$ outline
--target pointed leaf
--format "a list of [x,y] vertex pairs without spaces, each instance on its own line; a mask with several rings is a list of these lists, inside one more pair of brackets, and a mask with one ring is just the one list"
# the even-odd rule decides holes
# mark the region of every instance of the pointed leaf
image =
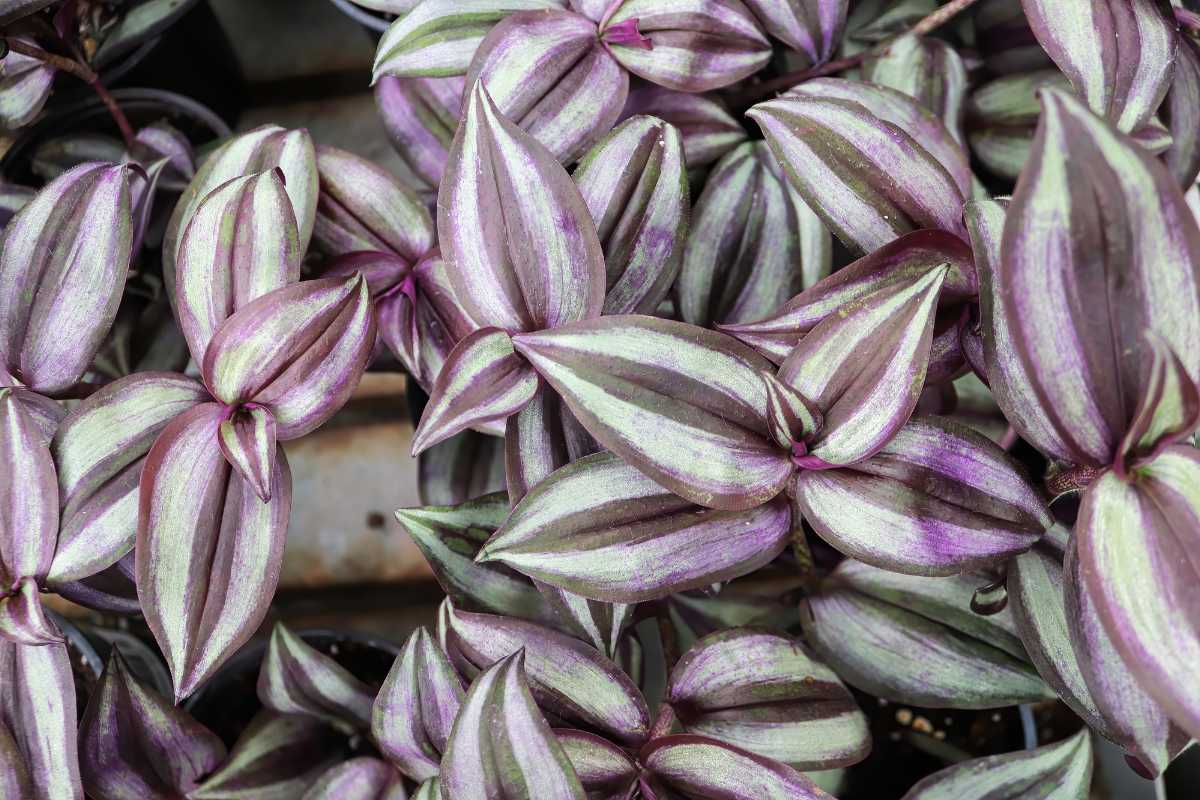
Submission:
[[634,622],[635,604],[612,603],[590,599],[558,587],[534,580],[535,584],[564,627],[578,638],[588,642],[607,658],[616,661],[623,635],[630,624]]
[[52,585],[83,579],[104,569],[132,550],[137,531],[138,485],[144,459],[160,432],[176,417],[209,399],[202,385],[177,373],[137,373],[109,384],[77,405],[57,430],[51,448],[56,467],[62,519],[57,550],[47,578]]
[[133,235],[128,167],[90,162],[70,170],[46,186],[16,214],[6,227],[0,247],[0,366],[30,389],[49,395],[61,393],[75,383],[86,370],[115,317],[130,262]]
[[[746,114],[762,127],[767,141],[794,187],[834,234],[853,250],[869,252],[912,230],[935,227],[961,236],[961,208],[967,193],[963,185],[965,160],[958,149],[958,174],[951,173],[929,148],[939,140],[928,136],[917,140],[904,127],[878,115],[878,111],[860,101],[885,94],[889,90],[835,79],[823,79],[800,86],[803,90],[757,105]],[[920,115],[924,112],[951,148],[957,147],[940,122],[899,92],[892,92],[894,103]]]
[[803,200],[790,187],[765,143],[745,143],[722,157],[706,180],[703,191],[698,199],[676,291],[681,318],[686,322],[707,327],[715,322],[738,323],[765,317],[802,289],[809,287],[830,273],[833,245],[829,232]]
[[959,237],[942,231],[922,230],[904,235],[826,277],[756,321],[719,325],[720,329],[751,346],[776,363],[782,363],[798,342],[819,323],[851,303],[888,286],[909,282],[943,265],[949,266],[939,299],[946,305],[974,297],[978,291],[972,252]]
[[[66,417],[67,413],[61,402],[54,400],[36,392],[19,386],[12,386],[12,395],[30,417],[44,442],[50,443],[58,427]],[[0,383],[12,384],[11,376],[5,378],[2,366],[0,369]]]
[[752,571],[771,561],[790,542],[790,509],[781,499],[743,512],[701,510],[674,495],[611,453],[596,453],[562,468],[538,485],[515,507],[509,518],[483,548],[480,558],[505,564],[532,577],[586,597],[613,602],[639,602],[726,580]]
[[222,421],[218,430],[218,437],[222,452],[228,462],[251,487],[262,502],[270,502],[273,482],[272,469],[274,465],[277,439],[275,418],[268,409],[254,404],[245,404],[233,411],[231,415]]
[[322,274],[328,277],[362,272],[367,279],[375,305],[379,337],[396,356],[421,387],[428,392],[456,343],[476,328],[452,294],[445,273],[445,263],[436,248],[412,267],[397,255],[379,252],[360,252],[347,254],[334,260]]
[[1048,69],[1001,76],[975,89],[968,99],[966,111],[970,131],[968,137],[973,154],[992,172],[999,176],[1013,180],[1018,177],[1028,158],[1041,109],[1036,93],[1043,87],[1054,87],[1069,91],[1070,83],[1058,69]]
[[306,281],[278,289],[242,307],[220,326],[209,345],[203,364],[204,381],[216,399],[230,405],[251,401],[267,408],[276,419],[278,439],[285,441],[301,436],[319,427],[349,399],[368,363],[377,332],[366,281],[360,276],[347,279],[322,279]]
[[47,576],[54,554],[58,531],[58,488],[51,454],[39,429],[10,388],[0,388],[0,487],[0,586],[5,594],[24,577],[40,582]]
[[638,766],[622,749],[603,738],[583,731],[568,729],[554,729],[554,735],[576,772],[588,797],[603,800],[615,800],[626,797],[637,778]]
[[666,298],[679,271],[688,228],[689,196],[683,140],[677,128],[652,117],[634,116],[619,125],[584,156],[572,175],[596,225],[606,262],[608,288],[602,311],[607,314],[650,313]]
[[968,202],[964,210],[964,217],[969,231],[980,281],[980,335],[985,369],[981,373],[986,379],[998,406],[1005,410],[1004,417],[1027,439],[1048,453],[1061,454],[1071,452],[1055,428],[1056,423],[1040,404],[1029,400],[1037,396],[1030,373],[1017,353],[1010,328],[996,320],[1002,301],[999,295],[996,274],[1001,255],[1001,245],[1008,201],[981,200]]
[[423,781],[437,776],[441,759],[465,695],[463,683],[445,653],[425,628],[421,626],[410,636],[379,691],[372,708],[371,731],[373,738],[383,755],[408,777],[416,781]]
[[993,708],[1053,698],[1055,694],[1043,683],[1027,660],[1009,611],[983,617],[970,610],[970,601],[980,581],[967,576],[936,578],[905,576],[849,560],[842,562],[819,593],[805,600],[800,611],[806,639],[817,655],[852,686],[889,700],[932,708]]
[[789,457],[767,437],[767,393],[760,374],[770,368],[767,361],[728,336],[680,323],[632,315],[606,317],[556,330],[514,336],[514,346],[563,397],[579,422],[601,443],[670,491],[698,504],[732,511],[756,507],[778,494],[792,469]]
[[814,404],[798,392],[769,373],[763,375],[768,390],[768,425],[772,437],[777,444],[787,449],[792,449],[799,443],[806,442],[816,435],[824,425],[823,415]]
[[434,244],[433,222],[426,207],[414,192],[386,171],[372,162],[339,148],[320,146],[315,149],[320,186],[313,234],[316,245],[329,255],[340,255],[351,252],[368,250],[394,253],[411,263],[426,254]]
[[630,678],[615,664],[579,640],[538,624],[504,617],[461,611],[447,604],[446,634],[450,647],[476,670],[483,670],[512,653],[524,649],[531,690],[539,703],[562,719],[596,730],[624,744],[639,744],[649,732],[649,712],[645,700]]
[[622,116],[622,120],[638,114],[654,116],[674,126],[682,137],[685,161],[689,170],[711,164],[747,138],[746,131],[718,100],[711,96],[668,89],[650,84],[631,87]]
[[605,278],[603,255],[591,216],[574,183],[548,150],[502,115],[481,84],[474,85],[452,147],[438,202],[438,235],[453,289],[463,306],[479,326],[497,326],[511,332],[552,327],[598,315],[603,301]]
[[516,12],[495,25],[481,43],[467,72],[466,86],[481,83],[501,114],[546,147],[563,164],[573,163],[613,127],[624,105],[630,77],[597,38],[595,23],[571,11],[540,11]]
[[70,655],[65,644],[30,646],[15,644],[0,638],[0,727],[6,727],[13,737],[19,757],[26,769],[33,793],[19,796],[31,800],[82,800],[77,743],[76,702]]
[[396,151],[410,172],[421,181],[420,190],[437,191],[460,115],[465,83],[461,76],[438,78],[399,78],[385,75],[375,83],[376,105],[386,131]]
[[525,656],[519,651],[499,660],[477,678],[466,698],[450,738],[440,779],[444,794],[457,800],[522,800],[535,797],[541,800],[585,800],[584,791],[569,760],[535,704],[525,674]]
[[847,18],[848,0],[787,0],[783,3],[770,0],[744,0],[745,4],[752,12],[768,33],[808,59],[807,63],[813,65],[823,63],[831,59],[838,47]]
[[182,233],[176,258],[175,309],[194,361],[201,364],[214,333],[227,318],[253,300],[298,280],[303,256],[293,208],[277,169],[234,179],[218,186],[199,203]]
[[497,492],[452,507],[436,506],[398,510],[395,517],[409,533],[425,557],[442,588],[458,607],[472,608],[550,623],[555,617],[538,592],[527,579],[498,564],[478,564],[475,559],[484,543],[504,521],[510,511],[506,492]]
[[505,419],[518,411],[532,399],[540,383],[536,372],[516,353],[512,339],[502,329],[487,327],[472,333],[455,346],[434,384],[432,393],[413,438],[412,451],[414,455],[476,425]]
[[820,433],[806,445],[816,467],[853,464],[873,455],[905,424],[915,408],[925,378],[938,296],[949,268],[941,266],[908,283],[890,286],[849,304],[814,328],[793,350],[780,368],[779,380],[796,390],[822,411],[824,422]]
[[1053,522],[1044,499],[1016,461],[988,438],[960,424],[936,416],[911,420],[874,456],[847,469],[799,472],[794,491],[803,516],[820,536],[844,554],[878,567],[914,575],[947,576],[986,566],[997,566],[1033,545]]
[[1044,49],[1070,80],[1076,91],[1096,113],[1106,116],[1125,132],[1137,131],[1154,114],[1170,86],[1177,48],[1176,25],[1167,4],[1150,0],[1020,0],[1030,27]]
[[[811,97],[841,100],[859,104],[878,120],[899,129],[936,160],[950,176],[964,198],[970,196],[972,189],[972,176],[968,159],[959,140],[935,113],[904,92],[873,83],[833,78],[821,78],[801,83],[787,92],[785,96]],[[962,229],[947,229],[957,233]]]
[[897,38],[877,57],[869,58],[864,66],[864,77],[867,81],[897,90],[911,97],[941,120],[956,142],[963,143],[962,121],[968,86],[967,69],[962,58],[951,45],[940,39],[907,34]]
[[206,158],[181,196],[167,224],[163,237],[163,271],[168,297],[174,299],[176,262],[182,235],[200,203],[214,190],[228,181],[245,175],[272,171],[276,166],[282,170],[286,191],[291,202],[298,231],[300,253],[306,252],[312,234],[318,195],[318,177],[312,140],[307,131],[302,129],[289,131],[274,125],[265,125],[231,138]]
[[478,46],[492,27],[512,12],[563,8],[562,0],[424,0],[410,12],[396,20],[380,38],[373,69],[373,83],[388,75],[403,77],[445,77],[465,74]]
[[112,26],[105,32],[102,44],[90,60],[97,69],[107,66],[145,42],[158,37],[191,9],[192,5],[184,0],[148,0],[124,10]]
[[[1008,570],[1008,597],[1021,637],[1037,670],[1058,695],[1098,733],[1122,746],[1148,774],[1158,775],[1188,738],[1173,727],[1160,707],[1139,687],[1107,635],[1078,573],[1078,563],[1069,531],[1057,526],[1039,546],[1011,561]],[[1065,549],[1067,564],[1062,563]]]
[[1157,775],[1166,769],[1173,759],[1189,746],[1191,737],[1170,721],[1162,707],[1141,687],[1113,644],[1095,604],[1084,583],[1077,551],[1078,539],[1072,538],[1067,548],[1063,565],[1063,593],[1071,643],[1078,658],[1081,671],[1105,723],[1096,730],[1124,747],[1136,764],[1131,764],[1142,776]]
[[265,707],[283,714],[307,714],[340,727],[363,730],[370,725],[373,691],[329,656],[315,649],[281,623],[276,623],[256,682],[258,697]]
[[130,671],[119,651],[114,649],[85,710],[79,733],[81,770],[88,795],[95,800],[171,800],[189,792],[225,759],[226,748],[217,736],[141,682]]
[[165,157],[170,165],[165,171],[171,182],[176,180],[189,181],[195,172],[195,154],[191,143],[186,135],[165,121],[158,121],[140,128],[135,135],[136,149],[140,158],[152,162]]
[[1200,174],[1200,149],[1195,138],[1187,133],[1200,126],[1200,45],[1190,36],[1179,34],[1177,55],[1172,83],[1160,112],[1172,136],[1172,142],[1164,157],[1171,173],[1185,190],[1193,185]]
[[304,794],[301,800],[406,800],[407,796],[401,777],[387,762],[370,756],[360,756],[344,762],[326,771]]
[[565,406],[561,398],[545,383],[540,382],[532,400],[517,413],[508,418],[505,431],[505,480],[511,505],[520,501],[534,485],[538,484],[558,468],[601,449]]
[[625,43],[609,38],[605,43],[616,59],[629,71],[653,83],[672,89],[691,92],[707,91],[734,83],[756,72],[767,63],[771,54],[770,44],[754,16],[739,0],[623,0],[608,17],[601,30],[602,39],[616,27],[632,25],[637,33],[649,41],[649,47],[640,41]]
[[1161,336],[1148,330],[1145,335],[1150,341],[1152,364],[1144,392],[1120,446],[1119,459],[1139,458],[1150,459],[1169,446],[1190,436],[1200,424],[1200,386],[1189,376],[1183,363]]
[[[421,338],[419,353],[420,379],[431,386],[454,345],[478,327],[456,294],[450,279],[449,266],[436,248],[413,266],[412,272],[417,288],[416,316]],[[500,435],[502,429],[498,426],[492,429],[495,435]],[[444,333],[437,333],[440,328]]]
[[[1154,359],[1142,331],[1155,330],[1180,357],[1193,381],[1200,375],[1200,233],[1167,169],[1067,94],[1049,88],[1041,93],[1044,108],[1031,159],[1016,190],[1005,222],[1000,261],[994,266],[991,303],[984,306],[985,347],[993,387],[1014,369],[1029,379],[997,391],[997,400],[1021,436],[1054,458],[1095,466],[1110,464],[1131,418]],[[1020,363],[992,369],[994,361]],[[1026,426],[1024,417],[1035,415],[1035,426]],[[1007,339],[1010,351],[997,347]],[[1048,427],[1053,436],[1039,435]]]
[[283,450],[278,450],[270,503],[262,503],[243,479],[231,471],[220,450],[216,436],[225,411],[218,403],[206,403],[180,415],[163,431],[146,458],[141,477],[139,523],[136,549],[138,594],[148,624],[170,667],[177,700],[189,695],[242,644],[249,639],[265,615],[278,580],[291,502],[291,476]]
[[837,675],[790,637],[759,629],[741,628],[702,637],[679,661],[669,675],[667,699],[688,733],[701,734],[803,770],[819,770],[847,766],[863,759],[870,751],[871,741],[866,719]]
[[707,737],[685,734],[657,738],[641,750],[640,759],[650,773],[687,797],[699,800],[832,800],[832,796],[820,789],[810,778],[783,764]]
[[1168,715],[1194,738],[1200,735],[1200,687],[1183,676],[1200,655],[1200,579],[1193,556],[1200,522],[1200,452],[1189,446],[1174,446],[1132,473],[1133,481],[1127,483],[1112,472],[1105,473],[1084,493],[1077,526],[1079,568],[1086,588],[1112,641],[1143,687],[1164,708]]
[[1093,765],[1092,745],[1087,728],[1061,742],[1034,749],[964,761],[942,770],[920,781],[904,796],[904,800],[1016,800],[1032,797],[1053,797],[1065,800],[1086,800],[1089,796]]
[[187,797],[191,800],[295,800],[328,769],[346,758],[345,736],[315,718],[303,715],[281,715],[264,710],[254,717],[238,739],[224,764]]

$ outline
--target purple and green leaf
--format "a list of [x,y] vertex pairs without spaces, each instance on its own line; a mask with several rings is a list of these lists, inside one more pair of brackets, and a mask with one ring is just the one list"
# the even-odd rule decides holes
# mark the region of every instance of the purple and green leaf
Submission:
[[282,714],[302,714],[312,716],[336,727],[351,730],[364,730],[371,724],[373,691],[331,657],[315,649],[281,623],[276,623],[258,676],[257,694],[264,707]]
[[583,157],[572,175],[596,225],[606,262],[607,290],[602,312],[610,314],[652,313],[671,290],[681,266],[689,221],[689,192],[684,152],[685,142],[677,128],[650,116],[633,116],[615,128]]
[[397,658],[376,697],[372,708],[371,729],[372,738],[386,758],[408,777],[418,782],[435,778],[453,726],[465,697],[464,684],[445,653],[423,626],[411,635]]
[[649,600],[735,578],[767,564],[790,542],[791,510],[782,499],[743,512],[703,510],[674,495],[612,453],[597,453],[561,468],[531,490],[480,552],[480,561],[500,562],[535,579],[592,599],[625,603]]
[[190,792],[226,758],[226,748],[217,736],[137,679],[115,648],[88,702],[79,730],[81,772],[87,795],[95,800],[173,800]]
[[847,559],[829,577],[820,592],[804,600],[800,613],[806,639],[817,655],[850,685],[889,700],[934,708],[993,708],[1054,698],[1054,692],[1043,683],[1028,660],[1009,610],[988,616],[977,615],[969,608],[972,596],[985,579],[967,575],[939,578],[906,576]]
[[443,794],[456,800],[522,800],[535,797],[541,800],[586,800],[583,787],[563,748],[538,709],[526,679],[524,654],[518,650],[497,660],[474,681],[455,722],[445,753],[440,779]]

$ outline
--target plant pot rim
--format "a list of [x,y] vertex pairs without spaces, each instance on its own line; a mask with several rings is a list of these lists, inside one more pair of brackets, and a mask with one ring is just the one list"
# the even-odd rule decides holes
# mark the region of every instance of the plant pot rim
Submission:
[[[190,712],[207,700],[228,677],[250,669],[259,670],[270,640],[270,634],[255,637],[245,644],[216,671],[206,682],[184,701],[183,708]],[[328,628],[303,628],[293,632],[307,643],[311,644],[313,639],[332,639],[362,644],[397,657],[403,647],[389,639],[356,631],[344,631]]]
[[[94,117],[108,121],[107,110],[98,97],[90,93],[76,101],[49,110],[47,114],[32,125],[24,128],[0,161],[0,175],[7,177],[14,165],[20,163],[31,149],[46,138],[47,133],[55,133],[62,130],[78,130],[77,125]],[[219,115],[194,99],[171,91],[149,88],[122,88],[110,92],[128,114],[146,110],[170,109],[189,118],[210,131],[214,140],[231,136],[232,129]]]
[[344,14],[364,26],[377,33],[382,33],[390,27],[392,22],[364,8],[358,6],[348,0],[330,0]]

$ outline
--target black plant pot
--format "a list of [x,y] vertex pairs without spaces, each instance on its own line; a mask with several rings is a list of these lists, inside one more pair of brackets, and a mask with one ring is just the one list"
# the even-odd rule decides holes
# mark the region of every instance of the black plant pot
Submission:
[[[184,0],[182,13],[170,24],[153,26],[118,50],[97,60],[91,66],[99,75],[101,83],[105,86],[111,88],[118,84],[157,50],[169,33],[170,28],[183,22],[199,4],[199,0]],[[92,94],[92,89],[69,76],[62,76],[50,101],[51,108],[72,104]]]
[[[28,185],[37,183],[31,162],[39,144],[50,139],[73,133],[91,132],[118,136],[119,132],[102,102],[92,94],[71,104],[55,108],[33,125],[24,129],[0,161],[0,175],[10,182]],[[205,106],[187,97],[158,89],[129,88],[114,90],[112,94],[134,127],[165,119],[197,145],[230,135],[231,129],[225,121]]]
[[855,691],[856,699],[870,721],[873,749],[867,759],[846,771],[844,785],[836,795],[843,800],[898,800],[919,780],[950,765],[967,759],[1012,752],[1060,740],[1075,733],[1082,723],[1059,703],[978,711],[957,711],[921,708],[886,701]]
[[114,649],[118,650],[132,674],[140,681],[166,698],[172,697],[173,689],[169,673],[157,650],[142,639],[126,631],[80,623],[79,629],[93,646],[102,661],[106,662]]
[[137,679],[168,699],[172,696],[171,680],[165,665],[155,648],[142,639],[129,632],[81,621],[76,623],[50,610],[49,615],[65,637],[75,685],[78,711],[81,715],[114,648],[119,650],[131,672]]
[[60,614],[47,609],[47,615],[64,635],[75,687],[76,696],[77,714],[81,718],[87,702],[103,670],[104,661],[92,642],[78,627]]
[[[262,707],[257,696],[257,683],[260,669],[268,644],[266,638],[258,638],[245,645],[208,681],[183,704],[185,709],[231,746]],[[356,633],[315,629],[297,631],[298,635],[311,646],[332,658],[365,683],[376,690],[381,686],[401,648],[392,642]]]

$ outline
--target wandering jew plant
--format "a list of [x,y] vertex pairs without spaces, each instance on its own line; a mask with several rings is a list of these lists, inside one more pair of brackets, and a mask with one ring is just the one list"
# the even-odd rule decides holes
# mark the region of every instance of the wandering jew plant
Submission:
[[[1136,774],[1155,781],[1200,733],[1200,188],[1200,15],[1155,0],[361,0],[395,20],[379,41],[373,81],[380,114],[403,167],[401,175],[301,131],[266,125],[200,150],[166,123],[129,130],[123,158],[71,167],[39,189],[3,185],[0,294],[0,797],[44,799],[732,800],[1077,798],[1102,785],[1097,736],[1114,743]],[[424,505],[395,512],[446,594],[438,611],[374,672],[311,632],[264,626],[281,572],[293,483],[282,443],[313,433],[351,399],[365,370],[399,369],[427,397],[411,438]],[[0,0],[5,35],[0,117],[10,128],[35,118],[62,64],[44,24],[86,4]],[[83,676],[70,623],[50,610],[49,593],[131,620],[164,660],[170,685],[158,685],[117,645],[98,674]],[[171,311],[169,330],[126,325],[132,275],[155,275]],[[132,337],[176,336],[187,366],[140,370],[127,354]],[[203,701],[247,709],[232,731],[201,721]]]

